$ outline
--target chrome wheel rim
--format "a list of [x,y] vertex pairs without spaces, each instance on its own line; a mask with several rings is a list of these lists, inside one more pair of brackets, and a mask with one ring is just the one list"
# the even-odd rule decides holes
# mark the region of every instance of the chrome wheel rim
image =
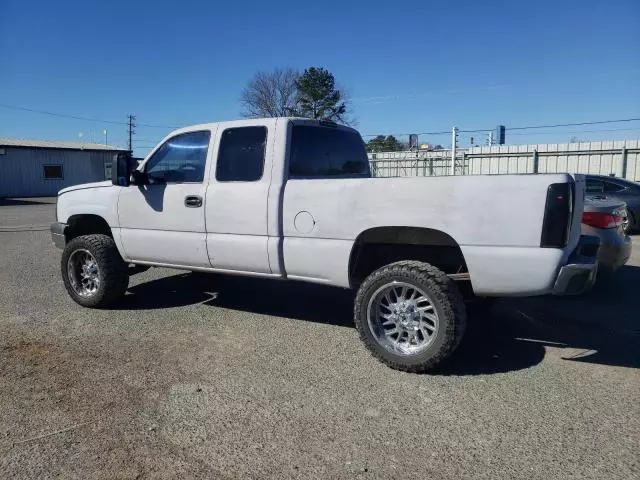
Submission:
[[381,287],[371,296],[367,310],[369,328],[375,339],[380,345],[394,353],[402,355],[411,355],[418,354],[426,350],[436,337],[439,325],[438,313],[431,298],[421,289],[408,283],[394,281]]
[[626,233],[628,233],[630,225],[630,223],[628,214],[626,214],[623,216],[622,223],[623,231]]
[[100,273],[96,259],[88,250],[82,249],[74,251],[70,256],[67,263],[67,269],[69,281],[74,291],[79,295],[83,297],[90,297],[96,293],[100,285]]

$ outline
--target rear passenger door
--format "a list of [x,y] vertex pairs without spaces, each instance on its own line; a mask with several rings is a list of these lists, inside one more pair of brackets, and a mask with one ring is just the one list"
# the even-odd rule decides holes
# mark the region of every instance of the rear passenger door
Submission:
[[260,121],[252,121],[251,125],[220,127],[215,144],[219,147],[214,152],[216,163],[210,174],[209,186],[206,196],[206,206],[207,248],[211,265],[219,270],[242,271],[271,275],[272,271],[269,265],[267,223],[267,205],[271,174],[273,142],[268,140],[273,138],[277,123],[266,119],[262,125]]

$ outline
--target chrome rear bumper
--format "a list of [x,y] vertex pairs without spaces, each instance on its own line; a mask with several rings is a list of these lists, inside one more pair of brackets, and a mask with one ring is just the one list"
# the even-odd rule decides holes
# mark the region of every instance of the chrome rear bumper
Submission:
[[567,264],[560,268],[552,293],[555,295],[578,295],[588,290],[592,287],[596,280],[598,267],[597,254],[600,243],[600,238],[592,236],[582,236],[577,248],[571,255]]

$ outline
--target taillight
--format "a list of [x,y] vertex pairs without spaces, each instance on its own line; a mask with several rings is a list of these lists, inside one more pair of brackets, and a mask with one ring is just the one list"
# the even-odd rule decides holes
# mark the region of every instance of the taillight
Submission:
[[564,248],[568,242],[573,211],[574,193],[574,187],[573,182],[569,183],[565,183],[551,184],[548,188],[543,223],[541,241],[541,247],[546,248]]
[[582,218],[582,223],[588,225],[592,227],[604,229],[617,227],[621,225],[623,220],[621,216],[615,215],[609,213],[593,212],[584,212]]

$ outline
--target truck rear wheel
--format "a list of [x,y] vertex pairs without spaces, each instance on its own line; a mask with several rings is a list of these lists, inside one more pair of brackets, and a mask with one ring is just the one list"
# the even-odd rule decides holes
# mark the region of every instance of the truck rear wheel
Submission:
[[85,307],[94,308],[106,307],[114,303],[122,297],[126,291],[129,279],[128,266],[122,259],[112,238],[102,234],[94,234],[77,237],[68,243],[63,251],[61,263],[61,268],[64,284],[71,298],[77,303]]
[[424,372],[437,366],[450,356],[460,343],[466,327],[466,312],[463,298],[456,284],[445,273],[429,264],[417,261],[401,261],[383,267],[368,276],[360,287],[356,296],[354,308],[355,325],[363,342],[375,357],[394,369],[411,372]]

